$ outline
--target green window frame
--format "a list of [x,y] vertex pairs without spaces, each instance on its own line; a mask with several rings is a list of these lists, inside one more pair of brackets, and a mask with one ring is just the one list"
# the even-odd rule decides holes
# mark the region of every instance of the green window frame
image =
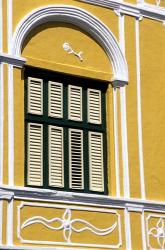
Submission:
[[107,194],[108,190],[107,177],[107,151],[106,118],[106,97],[107,83],[101,81],[62,74],[34,68],[26,67],[25,72],[25,165],[25,186],[49,189],[77,192]]

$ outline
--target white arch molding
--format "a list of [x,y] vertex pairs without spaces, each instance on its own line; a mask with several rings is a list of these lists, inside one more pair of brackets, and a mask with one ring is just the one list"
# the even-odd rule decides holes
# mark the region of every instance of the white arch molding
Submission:
[[97,18],[88,12],[82,9],[73,6],[61,5],[48,5],[50,6],[45,6],[41,8],[38,8],[31,12],[22,19],[19,23],[15,31],[12,42],[12,56],[17,57],[17,58],[21,56],[21,52],[24,40],[32,29],[42,24],[50,21],[70,23],[77,26],[91,35],[100,45],[104,50],[108,57],[112,65],[113,69],[113,85],[116,87],[124,86],[128,81],[128,69],[126,61],[124,56],[122,52],[116,39],[110,30]]

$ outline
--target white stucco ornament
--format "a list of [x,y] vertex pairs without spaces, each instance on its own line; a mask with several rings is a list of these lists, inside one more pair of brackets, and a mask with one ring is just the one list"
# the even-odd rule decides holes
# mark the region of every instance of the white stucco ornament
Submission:
[[[34,224],[41,224],[49,229],[56,231],[61,230],[63,231],[63,236],[66,242],[71,243],[71,236],[73,232],[77,233],[81,233],[85,231],[90,231],[90,232],[99,236],[105,236],[112,233],[116,228],[118,224],[116,221],[112,226],[102,229],[96,227],[87,221],[82,219],[72,219],[72,211],[68,208],[67,208],[64,213],[62,217],[63,218],[56,217],[52,219],[47,219],[43,217],[39,216],[32,217],[28,219],[21,225],[21,229],[23,229],[30,226]],[[54,225],[57,223],[57,226]]]
[[63,45],[63,49],[69,53],[67,54],[72,54],[79,58],[81,62],[82,60],[83,62],[82,54],[84,53],[82,51],[78,52],[78,53],[74,51],[68,42],[65,42]]

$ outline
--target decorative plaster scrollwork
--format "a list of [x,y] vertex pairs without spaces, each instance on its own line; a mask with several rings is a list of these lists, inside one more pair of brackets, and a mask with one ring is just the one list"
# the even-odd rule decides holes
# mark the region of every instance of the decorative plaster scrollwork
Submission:
[[[100,229],[96,227],[90,223],[85,220],[79,219],[71,219],[72,215],[72,213],[70,209],[66,209],[62,217],[63,218],[54,218],[49,220],[45,218],[40,216],[36,216],[26,220],[22,225],[21,228],[22,229],[26,228],[24,227],[29,227],[30,225],[39,223],[52,230],[58,231],[59,230],[63,230],[63,236],[66,242],[69,243],[71,242],[71,238],[72,232],[80,233],[85,231],[89,231],[99,236],[104,236],[109,234],[115,230],[117,226],[117,222],[116,222],[110,227],[104,229]],[[59,223],[62,225],[56,226],[51,226],[52,223],[53,225],[57,222],[58,225]],[[78,228],[76,225],[77,222]]]
[[[149,215],[146,220],[147,222],[147,233],[148,247],[151,249],[165,249],[165,216],[151,215]],[[155,225],[154,227],[153,225],[153,221]]]
[[82,51],[78,52],[78,53],[74,51],[68,42],[65,42],[63,45],[63,49],[69,53],[67,54],[72,54],[79,58],[81,62],[82,60],[83,62],[82,54],[84,53]]

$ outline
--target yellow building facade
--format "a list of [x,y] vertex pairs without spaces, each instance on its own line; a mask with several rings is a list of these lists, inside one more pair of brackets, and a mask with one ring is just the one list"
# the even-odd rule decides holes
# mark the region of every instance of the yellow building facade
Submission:
[[82,250],[125,249],[165,249],[165,171],[164,167],[165,129],[164,97],[165,61],[165,4],[163,0],[130,0],[126,1],[110,0],[0,0],[0,249],[30,249]]

